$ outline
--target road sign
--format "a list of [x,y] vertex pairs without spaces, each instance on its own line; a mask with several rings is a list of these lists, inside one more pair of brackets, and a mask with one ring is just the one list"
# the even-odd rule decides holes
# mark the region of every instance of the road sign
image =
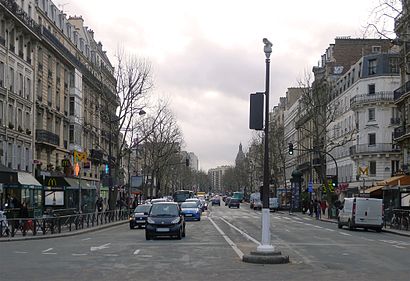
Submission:
[[311,193],[313,192],[313,182],[309,181],[308,186],[308,192]]

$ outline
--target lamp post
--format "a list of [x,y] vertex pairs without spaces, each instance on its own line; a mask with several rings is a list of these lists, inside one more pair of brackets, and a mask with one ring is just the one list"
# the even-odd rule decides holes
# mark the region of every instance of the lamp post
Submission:
[[261,244],[257,247],[256,251],[252,252],[248,255],[244,255],[241,259],[245,262],[265,264],[281,264],[289,262],[289,256],[282,256],[280,251],[275,251],[275,248],[271,245],[270,224],[269,194],[269,181],[270,177],[269,158],[269,79],[270,55],[272,51],[272,44],[268,39],[264,38],[263,40],[264,46],[266,69],[265,101],[265,126],[264,130],[265,136],[264,140],[265,144],[264,155],[264,167],[262,195],[262,201],[263,205],[262,210],[262,237]]
[[264,163],[263,178],[262,201],[263,206],[262,209],[262,236],[261,245],[257,247],[257,252],[274,252],[274,248],[269,241],[271,240],[270,233],[270,220],[269,197],[269,180],[270,176],[269,159],[269,90],[270,68],[270,55],[272,51],[272,43],[267,39],[265,38],[263,39],[264,47],[266,69],[265,92],[265,117],[264,140]]

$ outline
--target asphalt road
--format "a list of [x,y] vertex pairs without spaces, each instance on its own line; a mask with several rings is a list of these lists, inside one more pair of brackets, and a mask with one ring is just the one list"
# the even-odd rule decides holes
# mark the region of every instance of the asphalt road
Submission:
[[409,280],[409,260],[410,238],[387,233],[360,230],[352,231],[345,229],[339,230],[335,224],[320,221],[300,214],[291,216],[285,213],[271,213],[272,244],[285,255],[290,256],[290,264],[272,265],[247,264],[241,261],[241,256],[255,250],[260,240],[261,232],[260,211],[250,210],[247,204],[243,204],[240,209],[229,209],[224,206],[211,207],[209,212],[205,213],[201,221],[187,223],[187,237],[181,240],[162,239],[146,241],[143,229],[130,230],[126,224],[94,232],[70,237],[0,243],[0,280],[97,280],[101,281],[112,280],[253,280]]

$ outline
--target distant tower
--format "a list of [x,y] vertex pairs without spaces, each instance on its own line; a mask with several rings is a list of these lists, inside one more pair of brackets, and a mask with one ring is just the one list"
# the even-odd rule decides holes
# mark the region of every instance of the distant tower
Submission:
[[235,165],[238,166],[242,165],[243,162],[244,164],[245,159],[245,155],[242,148],[242,144],[240,142],[239,149],[239,150],[236,157],[235,161]]

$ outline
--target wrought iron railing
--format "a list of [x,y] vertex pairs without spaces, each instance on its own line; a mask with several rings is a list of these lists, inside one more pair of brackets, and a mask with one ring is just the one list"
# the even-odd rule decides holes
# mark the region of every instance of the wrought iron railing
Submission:
[[58,135],[53,133],[46,130],[41,129],[37,129],[36,132],[36,141],[39,142],[44,142],[52,144],[58,146],[59,144],[59,137]]
[[401,152],[400,147],[391,143],[376,143],[378,144],[371,145],[367,144],[363,144],[355,145],[350,147],[349,150],[351,156],[358,154],[364,153],[395,152]]
[[410,91],[410,81],[407,81],[407,82],[394,91],[394,99],[395,101],[401,98],[402,96]]
[[393,92],[377,92],[373,94],[364,94],[355,96],[350,99],[350,102],[351,108],[360,104],[373,102],[388,101],[393,101],[394,97],[394,96]]
[[51,235],[61,233],[69,232],[77,230],[95,227],[117,221],[123,221],[128,219],[129,215],[129,209],[123,209],[121,210],[117,210],[111,211],[86,213],[60,216],[52,215],[47,215],[37,218],[12,218],[0,221],[0,237],[14,237],[18,235],[24,236],[28,235],[35,236],[40,234],[45,235]]

